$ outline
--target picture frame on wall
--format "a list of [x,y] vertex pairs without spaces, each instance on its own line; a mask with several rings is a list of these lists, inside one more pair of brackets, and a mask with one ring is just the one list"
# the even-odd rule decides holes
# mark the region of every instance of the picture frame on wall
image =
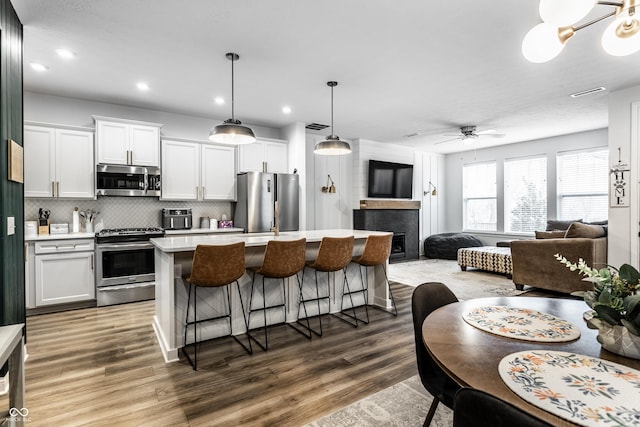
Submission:
[[8,148],[9,152],[8,159],[9,163],[8,168],[8,180],[20,183],[24,183],[24,162],[23,147],[18,144],[13,140],[9,140]]
[[620,163],[613,167],[610,172],[610,207],[626,207],[630,206],[629,199],[629,189],[628,180],[630,171],[626,165]]

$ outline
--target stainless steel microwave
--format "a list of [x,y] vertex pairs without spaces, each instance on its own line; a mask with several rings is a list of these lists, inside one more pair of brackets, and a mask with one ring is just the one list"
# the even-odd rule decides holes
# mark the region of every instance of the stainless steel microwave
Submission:
[[157,167],[149,167],[97,164],[96,185],[96,194],[99,196],[160,196],[161,185],[160,174],[160,169]]

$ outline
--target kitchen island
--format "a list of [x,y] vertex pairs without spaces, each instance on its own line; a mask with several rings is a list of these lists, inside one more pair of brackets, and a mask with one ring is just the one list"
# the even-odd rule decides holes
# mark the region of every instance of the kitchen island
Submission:
[[[194,250],[198,244],[223,245],[245,241],[246,267],[260,266],[268,240],[296,240],[302,238],[307,238],[306,260],[314,260],[322,237],[344,237],[353,235],[355,239],[353,255],[361,255],[367,236],[390,234],[386,232],[361,230],[335,229],[285,232],[281,232],[277,237],[272,233],[262,233],[200,236],[196,235],[156,238],[150,239],[155,248],[155,312],[153,325],[165,362],[178,361],[178,349],[183,346],[185,313],[187,302],[187,285],[183,282],[182,276],[190,272]],[[368,270],[369,290],[367,303],[380,306],[387,309],[392,307],[381,266]],[[283,313],[279,310],[268,313],[267,323],[294,322],[298,317],[298,306],[299,290],[296,278],[290,278],[286,290],[287,313]],[[322,312],[339,312],[342,298],[342,271],[330,274],[330,301],[320,308]],[[198,295],[198,308],[205,307],[211,316],[211,310],[221,311],[222,307],[222,300],[219,289],[203,289]],[[232,284],[231,291],[231,304],[234,335],[246,332],[238,292]],[[225,322],[213,322],[209,325],[203,324],[199,328],[202,334],[201,340],[227,335],[228,329]],[[249,294],[251,289],[251,275],[245,274],[239,281],[239,288],[243,298],[245,311],[248,311]],[[280,288],[274,280],[265,291],[268,304],[281,298]],[[360,286],[360,274],[357,265],[352,264],[346,269],[349,282],[355,284],[352,288]],[[304,281],[311,284],[314,280],[314,270],[306,269]],[[318,273],[318,280],[326,283],[327,275]],[[309,305],[308,310],[310,316],[318,313],[313,311]],[[263,325],[250,323],[251,328]],[[364,301],[354,301],[355,306]]]

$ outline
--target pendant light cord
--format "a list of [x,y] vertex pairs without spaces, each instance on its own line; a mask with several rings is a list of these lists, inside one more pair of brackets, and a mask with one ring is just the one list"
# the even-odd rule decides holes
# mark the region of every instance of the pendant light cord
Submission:
[[233,55],[231,59],[232,77],[232,118],[233,122],[235,122],[234,107],[234,66],[235,58]]
[[331,86],[331,135],[334,135],[334,130],[333,121],[334,113],[333,108],[334,104],[333,95],[333,90],[334,86]]

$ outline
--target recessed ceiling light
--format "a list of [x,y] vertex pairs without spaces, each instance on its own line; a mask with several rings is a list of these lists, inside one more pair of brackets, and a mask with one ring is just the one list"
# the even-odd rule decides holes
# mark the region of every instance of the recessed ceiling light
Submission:
[[291,111],[291,107],[287,106],[283,106],[282,108],[282,112],[285,114],[290,114],[292,110]]
[[65,49],[59,48],[61,49],[56,49],[56,54],[57,52],[58,56],[64,59],[73,59],[75,56],[75,54],[71,51],[67,49]]
[[225,104],[225,101],[223,97],[218,96],[218,97],[215,98],[214,101],[217,105],[221,105]]
[[48,70],[48,67],[42,64],[34,62],[31,62],[30,65],[32,69],[36,71],[43,72]]
[[143,82],[138,82],[136,86],[141,91],[145,91],[149,90],[149,86],[147,83]]

